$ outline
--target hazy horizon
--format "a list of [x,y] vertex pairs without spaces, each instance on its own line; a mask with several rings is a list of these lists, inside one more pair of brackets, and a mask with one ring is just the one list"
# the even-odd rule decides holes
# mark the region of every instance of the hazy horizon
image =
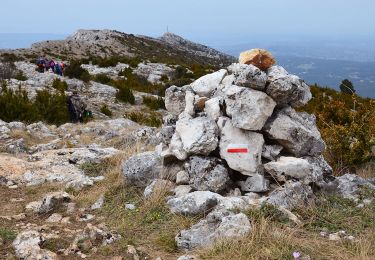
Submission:
[[[0,17],[0,33],[45,33],[70,34],[79,28],[114,29],[130,33],[154,36],[161,35],[168,26],[171,31],[192,39],[203,37],[215,37],[220,34],[227,35],[244,35],[252,33],[314,35],[349,35],[353,37],[364,35],[370,36],[375,34],[374,19],[375,2],[370,0],[347,1],[333,0],[327,1],[319,0],[311,1],[289,0],[269,0],[265,3],[260,1],[238,0],[219,2],[215,0],[197,1],[199,0],[179,1],[159,0],[155,1],[141,0],[136,1],[124,0],[109,0],[105,1],[93,0],[66,0],[56,8],[53,3],[19,0],[3,0],[1,6],[3,11]],[[22,19],[15,19],[15,10]]]

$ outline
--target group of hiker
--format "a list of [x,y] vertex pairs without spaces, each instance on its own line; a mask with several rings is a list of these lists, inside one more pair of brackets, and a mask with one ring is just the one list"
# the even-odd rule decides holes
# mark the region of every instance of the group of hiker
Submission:
[[52,59],[43,58],[39,58],[37,61],[36,66],[37,64],[37,70],[41,73],[47,72],[51,69],[52,72],[58,75],[63,76],[65,67],[66,66],[64,62],[56,62]]

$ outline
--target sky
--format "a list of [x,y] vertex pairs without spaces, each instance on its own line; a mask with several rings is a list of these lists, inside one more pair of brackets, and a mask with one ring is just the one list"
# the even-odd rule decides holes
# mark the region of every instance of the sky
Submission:
[[375,35],[375,0],[369,0],[226,0],[132,0],[67,0],[57,1],[35,0],[0,0],[0,33],[40,33],[71,34],[78,29],[114,29],[128,33],[156,36],[162,35],[168,27],[170,31],[193,40],[208,42],[219,40],[223,43],[236,39],[236,40],[258,34],[275,35],[323,35],[353,37],[371,36]]

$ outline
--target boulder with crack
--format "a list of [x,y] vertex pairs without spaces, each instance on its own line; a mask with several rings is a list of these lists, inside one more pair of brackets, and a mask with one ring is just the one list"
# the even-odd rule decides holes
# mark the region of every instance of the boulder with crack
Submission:
[[185,110],[185,94],[189,87],[183,87],[181,88],[176,86],[172,86],[165,90],[165,106],[168,112],[173,115],[177,116]]
[[186,169],[189,175],[190,184],[195,190],[199,190],[203,191],[205,190],[220,193],[226,189],[230,182],[229,174],[227,170],[222,163],[220,159],[212,157],[192,156],[189,160],[189,165]]
[[267,88],[266,89],[266,93],[275,100],[278,104],[283,105],[290,105],[293,107],[297,107],[305,105],[312,97],[309,86],[301,79],[297,76],[288,74],[288,72],[283,68],[279,66],[274,66],[269,68],[267,72],[268,80]]
[[167,203],[173,213],[181,214],[186,215],[197,215],[209,212],[220,202],[221,197],[219,194],[208,191],[194,191],[196,192],[189,193],[183,196],[176,198],[172,198],[167,201]]
[[251,88],[258,90],[264,90],[266,86],[267,78],[267,74],[262,71],[258,68],[253,65],[241,64],[236,63],[234,64],[233,64],[228,67],[228,71],[234,76],[233,84],[239,86]]
[[265,164],[264,167],[266,171],[280,182],[285,182],[287,179],[292,178],[300,180],[304,180],[312,178],[313,171],[313,167],[307,160],[299,158],[291,157],[286,157],[282,156],[276,161]]
[[300,182],[287,181],[283,186],[276,189],[270,193],[266,201],[266,202],[274,205],[279,207],[283,207],[289,210],[302,206],[306,205],[310,201],[311,201],[313,197],[313,193],[311,187]]
[[160,172],[161,166],[161,159],[159,155],[155,152],[146,152],[131,157],[122,164],[122,173],[125,180],[127,184],[143,187],[146,187],[154,179],[158,177]]
[[218,240],[240,238],[245,236],[251,232],[251,227],[250,222],[246,215],[242,213],[236,214],[232,213],[228,211],[214,211],[207,215],[207,217],[191,227],[190,229],[186,230],[182,230],[175,238],[177,245],[178,249],[185,249],[189,250],[201,247],[206,247],[211,245]]
[[269,138],[276,141],[296,157],[309,156],[316,156],[322,154],[325,148],[325,144],[315,123],[315,116],[302,112],[297,112],[293,109],[289,107],[277,111],[267,122],[264,127],[265,132]]
[[195,118],[184,118],[177,121],[176,126],[176,132],[180,136],[183,148],[188,154],[208,155],[217,148],[218,140],[218,128],[215,122],[211,119],[207,117],[197,117]]
[[260,91],[255,90],[248,88],[233,85],[231,86],[227,86],[223,89],[225,97],[224,97],[226,108],[226,112],[228,116],[232,118],[233,124],[234,126],[242,129],[249,130],[257,131],[262,129],[268,118],[272,115],[274,108],[277,104],[271,98],[264,93]]
[[[218,121],[218,125],[220,130],[220,141],[219,145],[221,158],[225,160],[230,168],[234,170],[238,171],[245,175],[253,175],[257,173],[261,164],[261,157],[264,141],[262,134],[257,133],[240,129],[233,126],[232,121],[228,118],[224,117],[220,117]],[[249,152],[243,153],[232,153],[228,152],[228,149],[231,144],[246,145]]]

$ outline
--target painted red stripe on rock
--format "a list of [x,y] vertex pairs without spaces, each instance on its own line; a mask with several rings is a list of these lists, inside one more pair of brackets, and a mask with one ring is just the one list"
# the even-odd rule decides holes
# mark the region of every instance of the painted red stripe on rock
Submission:
[[226,152],[231,153],[248,153],[248,149],[246,148],[230,148],[226,150],[228,151]]

